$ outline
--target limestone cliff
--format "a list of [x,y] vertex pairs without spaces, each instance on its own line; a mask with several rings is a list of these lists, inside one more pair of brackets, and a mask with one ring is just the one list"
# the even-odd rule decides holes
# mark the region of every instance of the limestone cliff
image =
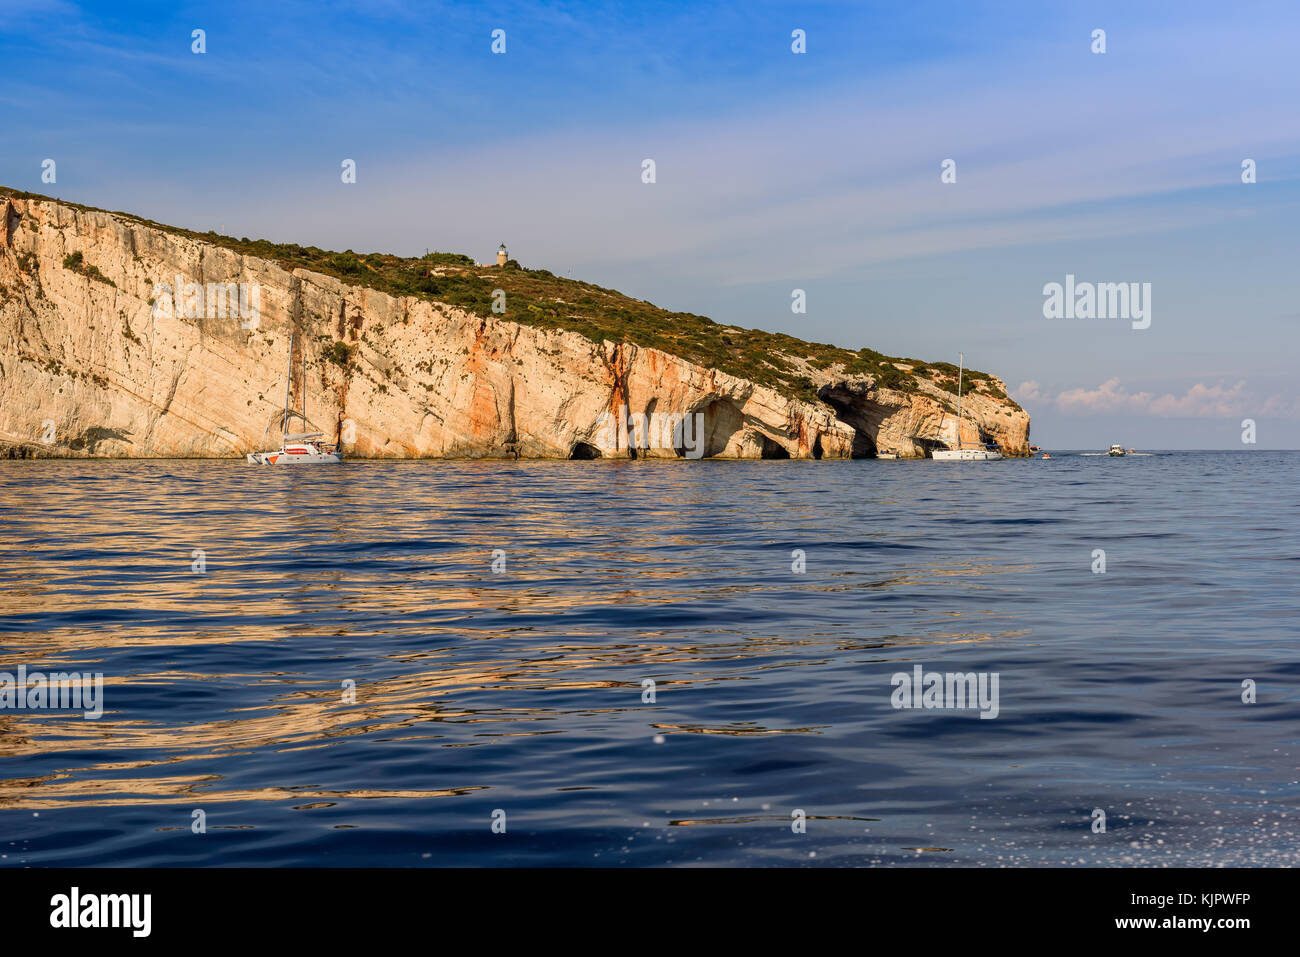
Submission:
[[[0,199],[0,453],[13,456],[234,457],[277,441],[293,333],[294,407],[305,402],[311,423],[352,456],[678,457],[688,451],[673,439],[641,434],[633,423],[611,428],[610,414],[703,415],[703,455],[731,457],[845,458],[886,452],[913,457],[957,439],[951,376],[917,360],[861,361],[857,354],[665,313],[658,333],[605,335],[568,300],[612,302],[618,294],[533,271],[511,277],[491,266],[418,267],[419,261],[320,253],[335,275],[250,254],[235,241],[176,230],[129,216],[6,191]],[[963,438],[996,440],[1008,454],[1026,454],[1029,420],[996,377],[978,374],[963,397]],[[443,275],[448,289],[509,286],[501,316],[476,301],[454,304],[437,299]],[[410,296],[369,286],[366,278],[423,268]],[[703,324],[718,363],[691,357],[705,339],[686,334]],[[600,316],[640,315],[655,307],[622,297],[623,306]],[[525,295],[526,279],[539,287],[548,276],[546,308]],[[253,311],[240,314],[236,283],[255,291]],[[201,310],[186,308],[191,291],[209,292]],[[213,286],[235,300],[213,304]]]

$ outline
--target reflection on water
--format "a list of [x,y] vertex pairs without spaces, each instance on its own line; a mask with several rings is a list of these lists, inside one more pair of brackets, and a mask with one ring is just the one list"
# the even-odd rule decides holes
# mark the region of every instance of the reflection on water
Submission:
[[[103,672],[104,716],[90,721],[73,712],[0,711],[0,816],[4,864],[276,864],[895,863],[1295,863],[1296,744],[1294,538],[1298,455],[1172,454],[1132,462],[1076,457],[952,467],[929,462],[350,463],[342,468],[279,471],[212,462],[0,462],[0,670]],[[919,663],[932,670],[1000,673],[1000,716],[893,710],[889,676]],[[203,808],[213,834],[192,834],[191,810]],[[1092,808],[1108,808],[1108,833],[1091,833]],[[1243,678],[1261,687],[1258,704],[1240,703]],[[1107,549],[1108,573],[1091,574],[1092,549]],[[505,836],[490,831],[495,809],[510,819]]]

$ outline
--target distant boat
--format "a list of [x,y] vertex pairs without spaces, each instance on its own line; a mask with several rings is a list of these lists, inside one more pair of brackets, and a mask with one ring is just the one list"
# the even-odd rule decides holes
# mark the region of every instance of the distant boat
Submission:
[[1118,444],[1112,444],[1109,449],[1107,454],[1110,456],[1124,456],[1127,454],[1123,446]]
[[1042,458],[1042,460],[1051,460],[1052,456],[1048,453],[1043,453]]
[[304,365],[303,412],[297,412],[290,409],[293,338],[291,333],[289,348],[289,369],[286,382],[286,395],[284,412],[282,418],[282,444],[279,450],[250,453],[246,456],[248,463],[261,465],[296,464],[334,464],[342,462],[342,455],[336,446],[326,445],[318,441],[324,434],[320,432],[287,433],[289,421],[294,418],[301,419],[304,425],[309,425],[306,415],[305,361]]
[[1000,451],[995,448],[984,447],[974,448],[964,448],[962,444],[960,427],[961,423],[961,403],[962,377],[964,369],[964,353],[959,353],[959,378],[957,396],[957,421],[956,425],[957,441],[957,448],[936,450],[932,451],[932,458],[941,461],[982,461],[993,460],[1002,458]]

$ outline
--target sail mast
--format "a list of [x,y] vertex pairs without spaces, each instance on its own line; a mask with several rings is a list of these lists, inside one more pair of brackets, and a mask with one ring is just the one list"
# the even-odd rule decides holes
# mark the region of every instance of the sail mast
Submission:
[[286,380],[286,395],[284,412],[282,420],[282,435],[287,433],[287,422],[289,414],[290,393],[292,378],[292,356],[294,336],[291,331],[289,346],[289,365]]
[[963,445],[960,432],[961,416],[961,403],[962,377],[964,366],[964,352],[959,353],[959,381],[957,397],[957,448],[961,449]]

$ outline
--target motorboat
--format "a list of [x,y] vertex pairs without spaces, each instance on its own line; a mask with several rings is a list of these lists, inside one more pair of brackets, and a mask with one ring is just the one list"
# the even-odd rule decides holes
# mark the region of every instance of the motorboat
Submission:
[[1125,449],[1122,445],[1116,444],[1111,444],[1107,453],[1110,456],[1123,456],[1127,454]]

